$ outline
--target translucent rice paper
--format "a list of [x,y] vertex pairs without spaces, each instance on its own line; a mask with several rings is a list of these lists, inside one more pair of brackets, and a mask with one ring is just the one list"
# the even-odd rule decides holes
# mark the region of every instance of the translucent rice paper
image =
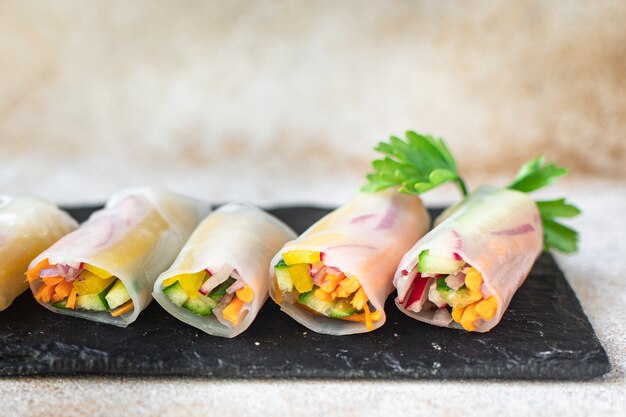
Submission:
[[[391,189],[373,193],[359,193],[351,200],[316,223],[297,239],[284,246],[274,257],[270,266],[270,280],[272,284],[275,276],[273,267],[281,258],[283,253],[293,250],[309,250],[323,252],[325,265],[337,268],[348,276],[353,276],[357,278],[374,308],[382,313],[382,319],[373,323],[375,329],[381,327],[385,322],[384,304],[387,297],[393,290],[393,275],[402,256],[428,229],[430,220],[428,213],[419,197],[399,193]],[[297,303],[291,304],[284,296],[280,305],[282,310],[303,325],[316,332],[334,335],[342,335],[368,332],[365,323],[354,322],[317,315],[303,308]],[[275,302],[276,298],[274,285],[270,285],[270,295]]]
[[[210,215],[198,226],[172,266],[158,277],[154,287],[154,298],[170,313],[182,321],[212,335],[231,338],[245,331],[253,321],[267,298],[268,290],[267,269],[272,257],[285,242],[296,237],[295,233],[282,222],[269,214],[251,205],[236,203],[232,203],[221,207]],[[233,327],[227,320],[218,321],[215,315],[200,316],[171,302],[162,291],[162,285],[164,280],[183,274],[196,273],[206,269],[214,274],[225,265],[231,266],[254,293],[254,298],[251,303],[243,305],[241,313],[248,312],[238,325]]]
[[0,195],[0,311],[6,309],[13,301],[19,295],[29,287],[25,279],[25,274],[32,259],[63,236],[77,228],[77,223],[66,213],[60,210],[54,205],[39,198],[19,197]]
[[[199,221],[209,210],[208,205],[197,200],[171,192],[154,188],[141,188],[122,191],[112,196],[104,209],[96,212],[77,230],[64,237],[40,255],[31,263],[30,268],[34,267],[42,260],[48,258],[51,264],[66,264],[78,267],[81,263],[87,263],[103,269],[119,278],[126,287],[134,305],[134,310],[113,318],[109,312],[100,312],[81,310],[59,309],[53,307],[48,303],[40,303],[55,312],[124,327],[136,320],[140,312],[150,303],[153,284],[159,274],[171,264]],[[30,286],[34,294],[42,282],[36,279]]]
[[[402,270],[411,271],[416,266],[419,254],[424,250],[429,250],[430,254],[453,257],[455,252],[480,272],[483,278],[482,294],[491,294],[497,299],[498,307],[495,316],[489,321],[479,320],[475,332],[487,332],[499,323],[515,292],[524,282],[532,266],[542,250],[543,240],[543,229],[538,210],[534,201],[526,194],[517,191],[484,187],[473,193],[463,201],[445,212],[436,220],[440,223],[414,246],[402,259],[394,277],[394,284],[398,291],[397,306],[406,314],[420,321],[433,324],[434,309],[417,313],[404,309],[400,303],[406,296],[411,284],[409,277],[402,274]],[[462,329],[461,325],[452,321],[447,327]]]

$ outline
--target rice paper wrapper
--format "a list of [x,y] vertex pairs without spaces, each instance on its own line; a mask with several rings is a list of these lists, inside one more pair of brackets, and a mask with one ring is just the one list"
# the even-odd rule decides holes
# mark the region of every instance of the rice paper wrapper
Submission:
[[[500,188],[482,187],[458,204],[445,211],[438,219],[436,227],[407,252],[401,261],[394,278],[394,284],[399,292],[395,303],[401,311],[413,318],[431,324],[436,309],[424,310],[417,313],[404,308],[401,303],[407,295],[412,281],[410,275],[405,275],[402,271],[412,271],[417,264],[419,255],[423,250],[429,250],[431,254],[453,257],[455,253],[461,256],[463,260],[480,272],[483,278],[482,292],[493,295],[497,301],[498,307],[495,315],[490,321],[478,320],[475,332],[487,332],[499,323],[515,292],[524,282],[542,249],[543,243],[543,229],[538,209],[532,198],[521,192]],[[461,325],[453,321],[446,327],[462,329]]]
[[[42,260],[48,258],[51,264],[68,264],[77,267],[82,263],[87,263],[107,271],[120,279],[125,286],[134,304],[134,310],[113,318],[109,312],[100,312],[81,310],[58,309],[47,303],[40,303],[54,312],[124,327],[136,320],[139,314],[150,302],[153,285],[159,274],[170,266],[199,221],[210,210],[208,204],[195,199],[164,190],[146,187],[121,191],[113,195],[104,208],[96,212],[77,230],[67,235],[41,254],[31,263],[30,268],[34,267]],[[41,284],[41,280],[36,280],[30,285],[34,295]]]
[[[196,229],[170,268],[159,276],[154,286],[154,297],[161,306],[178,319],[211,335],[232,338],[243,332],[251,325],[268,296],[267,268],[273,255],[288,241],[296,237],[295,233],[282,222],[273,216],[249,204],[231,203],[220,208],[204,219]],[[226,320],[218,320],[214,314],[200,316],[171,302],[163,292],[163,281],[179,275],[199,272],[206,269],[213,275],[225,265],[229,265],[252,290],[254,294],[253,302],[243,304],[241,315],[246,314],[235,327]]]
[[[270,266],[270,281],[275,280],[273,267],[281,258],[283,253],[293,250],[309,250],[322,252],[324,265],[337,268],[348,276],[353,276],[357,278],[374,308],[382,313],[381,320],[374,322],[374,330],[385,324],[386,316],[384,309],[385,300],[393,290],[393,275],[402,256],[428,229],[430,221],[428,213],[419,197],[403,194],[391,189],[387,189],[376,193],[359,193],[349,201],[314,224],[297,239],[285,245],[274,257]],[[301,307],[296,303],[291,303],[283,297],[280,304],[282,310],[297,321],[315,332],[333,335],[343,335],[367,332],[366,323],[354,322],[317,315]],[[270,285],[269,294],[275,302],[276,298],[274,285]]]
[[63,211],[53,204],[42,199],[33,197],[0,195],[0,311],[6,309],[13,301],[19,295],[29,287],[25,279],[25,274],[31,261],[44,250],[66,234],[76,229],[78,225],[76,221]]

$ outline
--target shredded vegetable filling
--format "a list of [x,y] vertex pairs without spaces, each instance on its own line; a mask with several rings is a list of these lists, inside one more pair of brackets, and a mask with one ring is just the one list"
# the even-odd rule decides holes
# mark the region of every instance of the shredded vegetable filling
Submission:
[[368,330],[373,330],[373,322],[379,321],[382,316],[381,311],[373,311],[366,294],[359,281],[356,277],[348,275],[336,268],[325,265],[322,260],[323,256],[322,252],[302,250],[293,250],[284,253],[281,260],[274,266],[275,274],[275,289],[277,300],[280,304],[283,297],[294,302],[297,302],[314,313],[330,317],[349,321],[364,322]]
[[482,320],[489,321],[495,316],[498,306],[496,299],[483,284],[482,274],[455,254],[452,260],[433,256],[426,250],[420,253],[418,264],[411,273],[416,275],[413,282],[404,299],[404,307],[410,311],[419,312],[426,309],[435,308],[436,312],[433,320],[446,326],[452,320],[460,324],[466,331],[474,331],[478,322]]
[[245,304],[250,303],[254,300],[254,293],[250,287],[232,275],[225,280],[209,290],[204,290],[212,276],[206,269],[196,273],[178,275],[163,281],[163,292],[173,303],[190,311],[200,316],[217,315],[226,320],[233,326],[238,325],[242,319],[242,308]]
[[119,279],[108,272],[98,267],[83,262],[78,265],[56,264],[51,265],[48,259],[44,259],[34,268],[27,272],[27,281],[32,283],[40,279],[41,283],[34,296],[37,300],[44,303],[50,303],[53,307],[61,309],[83,310],[109,312],[114,318],[134,310],[133,302],[125,286]]

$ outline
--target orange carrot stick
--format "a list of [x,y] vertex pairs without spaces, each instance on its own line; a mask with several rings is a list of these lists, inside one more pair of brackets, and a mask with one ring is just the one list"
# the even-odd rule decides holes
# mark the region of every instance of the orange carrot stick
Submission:
[[54,287],[45,285],[43,285],[40,289],[41,291],[40,296],[40,300],[45,303],[49,303],[51,301],[52,297],[54,294]]
[[77,295],[76,289],[72,288],[70,293],[68,297],[68,300],[66,304],[66,308],[70,309],[74,309],[75,307]]
[[366,302],[366,304],[364,306],[365,321],[367,329],[369,331],[373,330],[373,326],[372,319],[369,307]]
[[121,315],[134,309],[134,305],[132,300],[129,300],[121,306],[111,312],[112,317],[117,317]]
[[26,272],[26,279],[29,283],[34,281],[39,278],[40,270],[45,269],[51,267],[47,258],[38,263],[35,267],[31,269]]
[[55,286],[55,294],[57,294],[63,298],[64,298],[68,297],[73,287],[73,283],[65,280],[64,280]]
[[282,299],[282,295],[279,288],[277,278],[275,278],[274,281],[274,286],[276,297],[276,301],[279,305],[280,304]]
[[42,279],[44,283],[45,284],[49,286],[53,286],[53,287],[60,283],[60,282],[65,280],[65,278],[60,276],[57,276],[53,277],[46,277],[42,278]]

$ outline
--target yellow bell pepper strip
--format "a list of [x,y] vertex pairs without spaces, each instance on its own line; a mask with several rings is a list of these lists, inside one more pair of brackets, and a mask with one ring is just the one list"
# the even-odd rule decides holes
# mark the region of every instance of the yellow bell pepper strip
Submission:
[[83,269],[84,269],[98,276],[103,279],[109,278],[113,275],[112,274],[98,267],[88,264],[83,264]]
[[313,279],[309,272],[309,265],[304,263],[292,265],[288,266],[289,273],[292,279],[294,286],[299,293],[305,293],[309,291],[313,288]]
[[312,263],[320,262],[321,258],[320,252],[303,250],[292,250],[294,251],[289,251],[283,254],[282,257],[285,262],[288,266],[298,264],[314,264]]

